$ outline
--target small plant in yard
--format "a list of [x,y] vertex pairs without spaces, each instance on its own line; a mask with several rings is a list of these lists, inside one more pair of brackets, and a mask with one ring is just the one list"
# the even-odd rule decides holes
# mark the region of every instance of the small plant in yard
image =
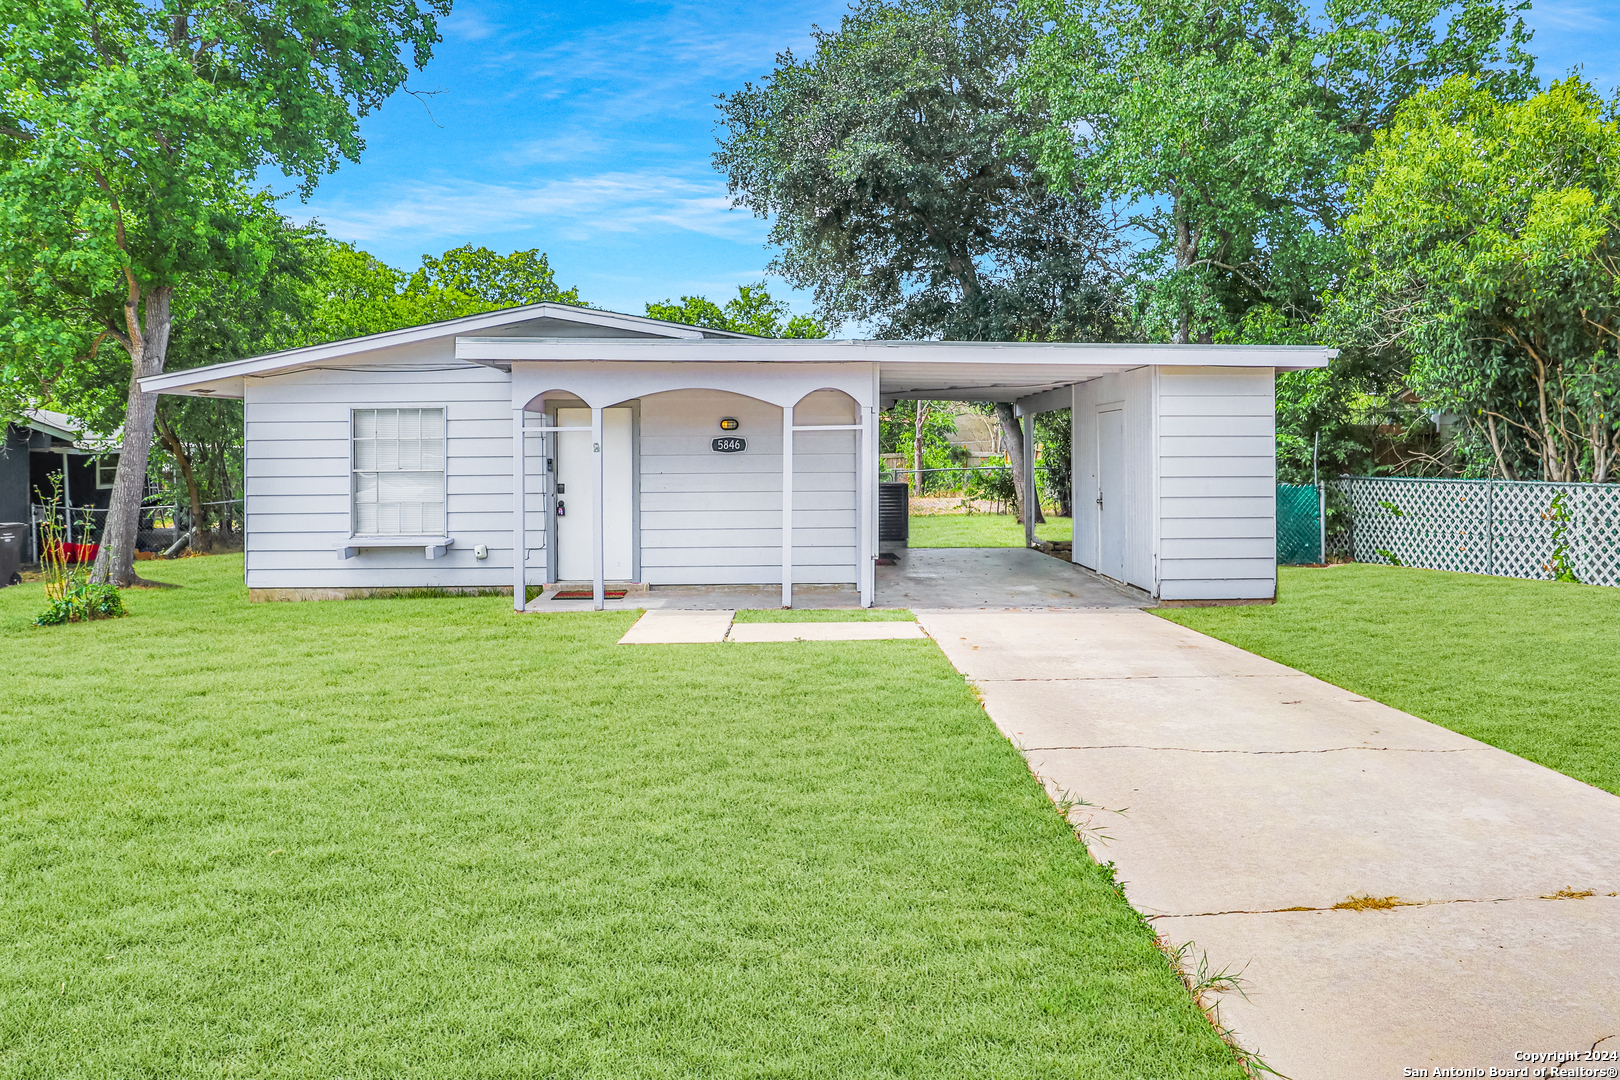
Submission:
[[63,527],[58,522],[55,512],[61,501],[60,480],[53,476],[53,494],[47,505],[48,512],[41,555],[47,605],[36,617],[34,625],[45,626],[121,617],[127,614],[117,588],[110,583],[93,584],[83,569],[70,564],[63,536]]
[[1550,561],[1541,567],[1553,576],[1553,580],[1571,583],[1580,583],[1580,579],[1570,565],[1568,557],[1568,544],[1565,537],[1571,519],[1564,504],[1566,493],[1561,491],[1552,500],[1547,510],[1543,512],[1543,519],[1556,523],[1550,535],[1554,546]]

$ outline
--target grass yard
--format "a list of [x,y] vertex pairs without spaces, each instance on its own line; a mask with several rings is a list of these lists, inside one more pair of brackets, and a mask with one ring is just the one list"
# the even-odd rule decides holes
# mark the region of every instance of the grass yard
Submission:
[[615,647],[633,613],[513,615],[504,597],[248,605],[237,556],[143,567],[184,589],[126,593],[132,618],[46,630],[27,625],[41,602],[38,585],[0,590],[0,772],[5,810],[0,842],[0,1077],[215,1077],[1238,1077],[1238,1069],[1127,906],[930,641]]
[[1620,589],[1361,564],[1323,569],[1280,568],[1278,603],[1273,606],[1157,610],[1157,614],[1620,795],[1620,643]]
[[[974,514],[910,515],[908,546],[916,548],[1023,547],[1025,543],[1023,527],[1012,514]],[[1036,525],[1036,536],[1044,540],[1069,540],[1072,536],[1072,522],[1070,518],[1048,517],[1046,523]]]

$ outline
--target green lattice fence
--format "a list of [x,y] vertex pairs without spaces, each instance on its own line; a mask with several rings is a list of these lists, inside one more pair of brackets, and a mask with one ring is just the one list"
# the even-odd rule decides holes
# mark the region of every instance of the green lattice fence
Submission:
[[1278,484],[1276,495],[1277,562],[1286,565],[1323,563],[1320,490],[1314,485],[1300,485]]
[[[1551,579],[1561,564],[1585,583],[1620,586],[1620,485],[1510,481],[1348,477],[1335,482],[1346,498],[1351,512],[1349,548],[1355,560],[1510,577]],[[1282,526],[1282,494],[1279,488],[1279,538]]]

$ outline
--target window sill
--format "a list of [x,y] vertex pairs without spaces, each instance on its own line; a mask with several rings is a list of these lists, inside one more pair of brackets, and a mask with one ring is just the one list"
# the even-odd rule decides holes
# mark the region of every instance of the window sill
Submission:
[[453,537],[399,536],[355,536],[336,543],[334,547],[341,559],[351,559],[364,549],[423,548],[425,558],[431,560],[443,555],[454,543]]

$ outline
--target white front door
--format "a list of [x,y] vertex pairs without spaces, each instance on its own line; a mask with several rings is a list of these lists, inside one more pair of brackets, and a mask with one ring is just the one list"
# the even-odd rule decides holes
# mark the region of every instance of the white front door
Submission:
[[[588,581],[594,578],[593,547],[594,447],[590,430],[557,433],[557,572],[560,581]],[[633,492],[632,409],[610,408],[603,411],[601,455],[603,472],[604,580],[631,581],[633,574]],[[559,408],[556,425],[567,428],[590,428],[590,408]]]
[[1124,412],[1118,408],[1098,413],[1098,505],[1099,567],[1100,573],[1123,582],[1125,573],[1124,433]]

